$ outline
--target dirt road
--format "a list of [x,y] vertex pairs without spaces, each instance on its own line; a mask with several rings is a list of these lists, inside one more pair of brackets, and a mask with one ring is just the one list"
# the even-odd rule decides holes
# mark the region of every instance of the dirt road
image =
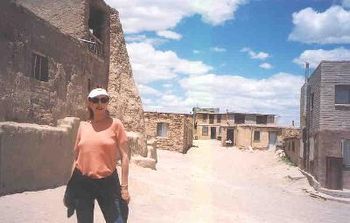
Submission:
[[[267,151],[256,151],[252,152],[220,147],[218,141],[194,141],[197,146],[193,148],[186,154],[158,150],[158,156],[159,160],[156,171],[131,165],[130,178],[130,191],[132,198],[130,205],[130,223],[168,223],[172,222],[181,223],[197,222],[234,223],[246,222],[251,223],[280,223],[329,222],[346,223],[350,220],[350,205],[310,197],[303,189],[310,188],[306,179],[290,180],[289,176],[301,176],[297,169],[286,164],[275,157],[273,152]],[[61,201],[64,190],[64,186],[59,188],[35,192],[29,192],[0,197],[0,222],[27,222],[32,223],[48,222],[52,223],[69,222],[76,222],[75,218],[65,219],[65,210]],[[104,222],[100,211],[96,203],[95,222]]]

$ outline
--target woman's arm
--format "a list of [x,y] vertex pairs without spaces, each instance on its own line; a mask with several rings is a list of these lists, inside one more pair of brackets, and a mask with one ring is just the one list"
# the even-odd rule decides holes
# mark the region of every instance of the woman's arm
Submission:
[[128,146],[126,133],[123,125],[119,120],[118,133],[118,147],[120,152],[121,158],[121,193],[122,199],[129,203],[130,199],[130,198],[128,190],[128,185],[129,165],[129,150]]
[[73,150],[73,162],[72,166],[71,175],[72,175],[75,168],[77,158],[79,153],[78,146],[79,143],[81,138],[81,124],[79,124],[79,125],[76,138]]

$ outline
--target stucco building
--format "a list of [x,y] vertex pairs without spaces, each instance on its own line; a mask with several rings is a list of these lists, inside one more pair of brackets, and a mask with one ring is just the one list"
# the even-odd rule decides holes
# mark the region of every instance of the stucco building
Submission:
[[236,113],[232,112],[220,113],[218,108],[193,108],[194,132],[195,139],[216,139],[221,140],[223,146],[236,146],[240,148],[249,148],[249,147],[257,149],[270,148],[275,148],[277,142],[280,138],[282,128],[276,125],[275,115],[271,114]]
[[301,167],[315,177],[322,186],[332,189],[350,189],[350,61],[322,61],[308,79],[301,89],[300,112],[300,119],[302,134],[300,148],[302,157]]
[[[118,11],[110,7],[102,0],[39,0],[35,1],[17,0],[10,1],[0,1],[0,137],[0,194],[26,190],[45,188],[65,183],[70,173],[72,158],[72,142],[75,138],[77,123],[76,119],[63,120],[69,115],[83,119],[87,119],[86,98],[89,91],[98,85],[108,89],[111,96],[110,107],[110,114],[122,120],[127,130],[139,133],[136,152],[144,154],[146,143],[143,139],[144,125],[142,104],[133,77],[126,48]],[[19,179],[23,179],[23,184],[14,184]],[[62,159],[57,159],[58,150],[61,155]],[[29,153],[38,155],[17,156]],[[40,167],[32,164],[34,162],[41,163]],[[3,160],[14,160],[7,163]],[[53,144],[49,142],[63,142]],[[16,139],[20,136],[21,140]]]

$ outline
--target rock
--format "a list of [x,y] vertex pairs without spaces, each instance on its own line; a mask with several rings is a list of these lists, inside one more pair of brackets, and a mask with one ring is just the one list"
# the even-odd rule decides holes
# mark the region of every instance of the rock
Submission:
[[148,145],[147,148],[148,152],[147,154],[147,158],[150,158],[155,160],[157,164],[158,159],[157,156],[157,149],[155,147]]
[[133,155],[139,155],[145,157],[147,156],[147,151],[143,134],[142,134],[138,132],[127,132],[128,142],[129,150],[132,156]]
[[135,163],[137,165],[145,168],[149,168],[155,170],[156,170],[156,160],[151,158],[139,156],[133,156],[131,160],[131,162]]

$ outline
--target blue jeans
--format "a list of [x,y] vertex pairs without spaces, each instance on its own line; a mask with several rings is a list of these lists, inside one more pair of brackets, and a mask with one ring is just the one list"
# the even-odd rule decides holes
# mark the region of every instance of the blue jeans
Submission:
[[116,170],[112,175],[105,178],[99,179],[92,179],[86,176],[83,176],[79,170],[75,169],[72,177],[75,178],[75,197],[76,205],[75,207],[77,218],[78,223],[93,223],[94,213],[94,202],[96,198],[105,219],[106,223],[126,223],[128,216],[128,206],[126,202],[121,198],[120,185],[118,175]]

